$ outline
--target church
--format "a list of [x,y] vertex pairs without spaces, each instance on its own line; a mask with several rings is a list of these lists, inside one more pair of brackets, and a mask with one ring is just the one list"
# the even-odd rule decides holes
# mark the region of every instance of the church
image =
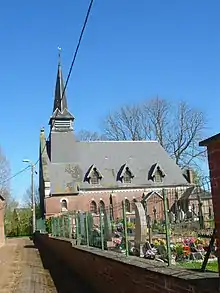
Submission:
[[163,211],[162,194],[162,189],[168,190],[168,198],[169,206],[172,207],[176,194],[180,197],[184,190],[188,189],[192,184],[191,176],[184,176],[181,169],[168,154],[157,141],[78,141],[75,136],[74,131],[75,118],[68,107],[66,92],[63,94],[64,86],[61,63],[59,61],[56,82],[53,109],[52,115],[49,120],[50,130],[50,135],[48,139],[44,129],[41,129],[40,136],[39,186],[39,190],[41,207],[42,217],[47,218],[60,213],[68,211],[90,211],[95,214],[98,214],[100,208],[110,208],[112,212],[112,217],[116,218],[121,216],[121,202],[125,200],[126,212],[132,214],[134,201],[144,201],[147,203],[148,214],[153,214],[157,210],[158,218]]

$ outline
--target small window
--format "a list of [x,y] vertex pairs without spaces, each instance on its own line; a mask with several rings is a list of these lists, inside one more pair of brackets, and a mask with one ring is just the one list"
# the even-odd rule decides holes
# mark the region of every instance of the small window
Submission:
[[67,202],[64,198],[61,202],[61,211],[67,211],[68,210],[67,203]]
[[95,201],[92,201],[90,204],[90,212],[94,214],[97,214],[97,205]]
[[99,184],[99,176],[98,172],[94,169],[91,175],[90,179],[90,183],[96,185],[94,184]]
[[129,213],[131,212],[131,207],[130,202],[127,198],[125,201],[125,211]]
[[159,168],[158,168],[155,173],[154,176],[154,181],[160,183],[158,182],[163,182],[163,178],[162,173]]
[[127,167],[125,172],[123,176],[123,182],[127,184],[131,183],[132,175],[128,167]]

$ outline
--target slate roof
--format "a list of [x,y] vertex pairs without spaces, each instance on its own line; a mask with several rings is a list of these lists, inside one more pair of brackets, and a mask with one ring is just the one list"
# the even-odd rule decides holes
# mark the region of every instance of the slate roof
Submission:
[[208,200],[212,199],[212,195],[210,191],[208,190],[204,190],[203,188],[196,186],[192,186],[185,191],[181,197],[181,199],[197,200],[198,198],[198,197],[202,200]]
[[[80,189],[95,189],[127,187],[135,187],[168,186],[189,185],[182,174],[182,171],[169,156],[157,141],[106,141],[84,142],[79,142],[74,139],[73,133],[69,133],[52,133],[51,156],[51,161],[49,165],[49,170],[51,185],[51,193],[56,194],[54,193],[72,192],[77,185]],[[98,171],[103,175],[99,185],[92,185],[85,180],[85,176],[94,164]],[[134,176],[131,183],[127,185],[117,180],[118,173],[125,164],[131,169]],[[156,163],[161,167],[165,174],[163,179],[163,183],[154,183],[149,174]]]

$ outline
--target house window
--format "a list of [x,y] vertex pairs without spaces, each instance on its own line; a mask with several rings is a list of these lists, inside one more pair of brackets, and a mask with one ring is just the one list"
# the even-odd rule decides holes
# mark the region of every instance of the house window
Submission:
[[125,172],[123,176],[123,182],[127,184],[131,183],[132,176],[131,172],[130,172],[128,167],[127,167]]
[[94,184],[99,184],[99,176],[98,172],[94,169],[91,175],[90,179],[90,183],[96,185]]
[[127,198],[125,201],[125,211],[129,213],[131,212],[131,207],[130,202]]
[[61,211],[64,212],[62,211],[67,211],[67,209],[68,211],[67,202],[64,198],[61,202]]
[[163,182],[163,178],[162,173],[159,168],[158,168],[155,173],[154,176],[154,181],[159,183]]
[[94,214],[97,214],[97,205],[95,201],[92,201],[90,204],[90,212]]

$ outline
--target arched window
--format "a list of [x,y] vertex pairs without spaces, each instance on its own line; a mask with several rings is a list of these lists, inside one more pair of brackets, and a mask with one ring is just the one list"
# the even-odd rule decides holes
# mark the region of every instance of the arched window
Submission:
[[105,203],[101,200],[99,205],[100,207],[100,211],[103,213],[105,209]]
[[95,201],[91,201],[90,206],[90,212],[94,214],[97,214],[97,205]]
[[112,196],[111,194],[109,198],[110,208],[110,219],[113,220],[114,220],[114,216],[113,205],[113,201]]
[[132,201],[132,211],[135,211],[135,203],[138,201],[134,198]]
[[131,212],[131,208],[130,201],[127,199],[125,199],[125,211],[130,213]]
[[62,213],[63,211],[67,211],[68,209],[67,200],[66,199],[62,199],[61,204],[61,209]]

